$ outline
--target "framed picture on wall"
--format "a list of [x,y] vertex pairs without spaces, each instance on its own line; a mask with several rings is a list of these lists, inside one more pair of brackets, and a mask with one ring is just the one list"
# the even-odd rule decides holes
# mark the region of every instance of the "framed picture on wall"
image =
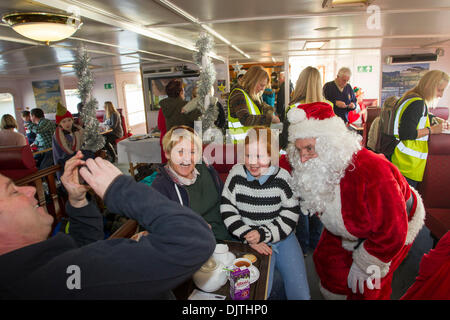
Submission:
[[39,108],[43,110],[45,114],[50,113],[56,113],[57,103],[62,101],[59,80],[46,80],[42,81],[32,81],[32,86],[37,108]]
[[381,105],[383,105],[385,99],[391,96],[395,96],[400,97],[406,92],[414,87],[419,81],[422,76],[428,71],[430,67],[430,63],[423,63],[421,64],[411,64],[389,65],[383,65],[382,78],[382,82]]

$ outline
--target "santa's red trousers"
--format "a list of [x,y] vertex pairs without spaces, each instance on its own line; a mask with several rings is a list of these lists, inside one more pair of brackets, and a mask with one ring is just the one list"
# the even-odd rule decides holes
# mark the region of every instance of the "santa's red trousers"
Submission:
[[355,294],[348,287],[347,280],[351,265],[353,264],[352,251],[345,250],[342,246],[342,238],[334,235],[324,229],[320,240],[315,250],[313,255],[316,271],[320,279],[322,287],[335,294],[346,295],[348,300],[360,300],[364,299],[373,300],[389,300],[392,290],[391,285],[394,272],[406,256],[412,244],[406,245],[398,252],[396,256],[392,259],[388,274],[381,279],[379,289],[370,290],[365,283],[364,288],[364,294],[359,293]]

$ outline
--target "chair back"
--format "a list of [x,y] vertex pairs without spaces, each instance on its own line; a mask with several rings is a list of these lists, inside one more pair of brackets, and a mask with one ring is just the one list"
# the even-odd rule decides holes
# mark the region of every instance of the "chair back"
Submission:
[[449,108],[447,107],[438,107],[434,108],[430,108],[428,109],[429,113],[433,114],[433,115],[443,119],[446,120],[450,119],[449,118]]
[[381,112],[381,108],[376,106],[370,106],[372,107],[367,107],[367,113],[366,120],[363,126],[363,138],[362,143],[363,147],[367,147],[368,134],[370,130],[371,125],[375,118],[379,116]]
[[424,202],[425,208],[443,208],[450,209],[450,198],[446,190],[450,187],[450,135],[444,134],[439,134],[437,135],[432,135],[429,142],[429,151],[425,170],[423,180],[419,185],[418,188]]
[[0,147],[0,173],[8,177],[13,180],[21,179],[26,176],[38,171],[33,155],[32,151],[29,145],[23,146],[6,146]]
[[238,163],[237,144],[210,144],[206,145],[203,145],[203,156],[207,163],[212,165],[218,173],[221,180],[225,182],[228,175],[233,166]]

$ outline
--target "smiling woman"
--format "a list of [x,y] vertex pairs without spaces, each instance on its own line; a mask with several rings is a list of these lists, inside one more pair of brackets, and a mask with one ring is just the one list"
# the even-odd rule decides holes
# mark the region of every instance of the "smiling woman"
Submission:
[[163,149],[168,160],[167,165],[161,165],[158,169],[158,173],[151,186],[168,198],[190,208],[195,212],[203,217],[210,226],[214,235],[217,240],[233,240],[233,238],[226,229],[220,214],[220,207],[221,195],[223,184],[216,171],[212,166],[208,166],[201,162],[202,141],[192,128],[185,126],[172,127],[166,134],[163,140]]

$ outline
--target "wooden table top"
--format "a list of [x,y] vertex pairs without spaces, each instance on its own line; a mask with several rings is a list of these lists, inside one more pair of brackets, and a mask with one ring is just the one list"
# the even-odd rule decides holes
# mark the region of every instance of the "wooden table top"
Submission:
[[[263,300],[267,299],[268,280],[270,264],[270,255],[262,255],[252,249],[249,245],[233,241],[224,241],[228,246],[231,252],[235,254],[237,259],[246,254],[253,254],[257,257],[257,261],[253,265],[258,268],[260,275],[258,280],[250,285],[250,300]],[[175,289],[173,291],[177,299],[185,301],[196,287],[192,279],[190,279]],[[230,300],[230,291],[229,280],[227,283],[218,290],[212,293],[226,296],[226,300]]]

